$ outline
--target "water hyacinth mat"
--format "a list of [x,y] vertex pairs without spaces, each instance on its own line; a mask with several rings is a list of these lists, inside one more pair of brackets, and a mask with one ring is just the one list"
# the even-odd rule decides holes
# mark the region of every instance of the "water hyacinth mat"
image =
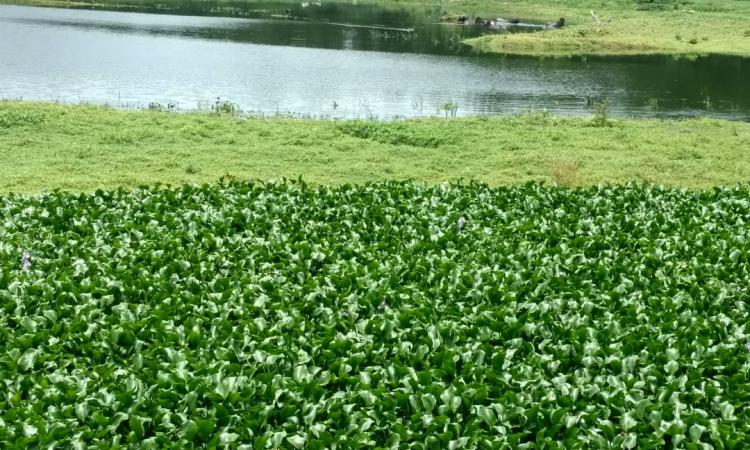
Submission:
[[635,184],[571,189],[532,184],[498,188],[477,184],[423,185],[405,182],[329,187],[294,182],[262,183],[227,182],[205,186],[156,187],[85,194],[63,193],[0,197],[0,447],[8,449],[48,448],[441,449],[679,448],[694,449],[741,449],[750,446],[749,311],[750,185],[695,192]]

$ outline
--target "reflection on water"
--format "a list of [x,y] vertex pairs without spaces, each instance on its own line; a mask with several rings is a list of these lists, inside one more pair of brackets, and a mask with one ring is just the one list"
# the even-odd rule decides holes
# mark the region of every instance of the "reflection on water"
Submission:
[[[257,5],[243,14],[267,19],[204,17],[0,6],[0,97],[136,105],[176,103],[185,110],[218,97],[229,99],[245,110],[268,113],[285,112],[334,117],[381,117],[435,115],[441,103],[456,102],[458,115],[511,113],[531,109],[544,109],[563,114],[590,114],[593,102],[607,99],[612,114],[632,116],[665,116],[707,114],[746,120],[750,117],[750,91],[746,87],[750,72],[750,59],[713,56],[690,60],[667,57],[584,58],[547,59],[467,55],[460,41],[479,32],[477,28],[438,24],[439,11],[392,11],[379,8],[329,5],[316,7],[286,4],[287,11]],[[278,15],[298,20],[277,20]]]
[[[372,4],[361,5],[330,3],[321,4],[309,3],[296,4],[262,2],[244,6],[231,3],[202,3],[186,2],[163,6],[170,11],[195,14],[191,17],[162,14],[120,14],[102,11],[96,14],[83,10],[58,10],[51,14],[36,8],[29,13],[29,8],[23,8],[20,14],[11,10],[4,20],[18,24],[60,27],[68,27],[72,29],[194,38],[275,45],[288,45],[301,47],[442,54],[462,54],[470,49],[460,44],[463,39],[478,36],[487,31],[482,28],[441,23],[438,9],[388,9]],[[228,13],[246,18],[210,17],[219,12]],[[521,28],[513,28],[511,32],[529,31]]]
[[439,54],[464,54],[470,50],[461,44],[462,39],[479,35],[479,30],[474,28],[436,24],[424,24],[418,27],[406,28],[361,25],[345,23],[245,19],[205,18],[195,21],[183,16],[155,16],[160,19],[168,17],[182,19],[178,22],[173,20],[134,22],[87,20],[72,18],[18,18],[13,20],[16,24],[45,27],[64,27],[77,30],[98,31],[111,33],[136,34],[170,37],[191,38],[274,45],[280,45],[318,48]]

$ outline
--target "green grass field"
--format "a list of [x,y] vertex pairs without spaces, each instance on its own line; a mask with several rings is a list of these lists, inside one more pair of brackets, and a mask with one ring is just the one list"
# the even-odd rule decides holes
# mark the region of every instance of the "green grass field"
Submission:
[[514,117],[439,119],[381,122],[242,118],[206,113],[176,113],[120,110],[91,106],[78,106],[0,101],[0,192],[36,192],[56,188],[89,191],[99,188],[131,187],[143,184],[217,181],[222,176],[259,179],[303,177],[307,182],[337,184],[396,179],[411,179],[431,183],[462,179],[485,182],[492,185],[513,184],[532,180],[582,185],[633,180],[695,188],[732,184],[750,179],[750,123],[704,119],[688,120],[611,120],[608,126],[596,127],[592,118],[560,118],[537,112]]

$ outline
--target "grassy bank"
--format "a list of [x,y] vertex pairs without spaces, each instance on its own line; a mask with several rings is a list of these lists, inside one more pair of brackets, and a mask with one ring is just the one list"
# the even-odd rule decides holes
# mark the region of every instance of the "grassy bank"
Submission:
[[[462,15],[488,17],[517,18],[534,21],[550,21],[565,16],[567,26],[563,29],[526,34],[492,35],[466,41],[479,52],[554,56],[596,54],[620,55],[625,54],[662,54],[691,55],[712,53],[742,55],[750,55],[750,2],[742,0],[694,0],[682,1],[660,0],[611,0],[595,3],[579,0],[535,0],[531,1],[449,0],[438,2],[407,0],[382,0],[373,2],[387,7],[402,8],[436,6],[448,17]],[[0,3],[13,3],[33,5],[67,7],[93,7],[124,10],[190,11],[200,4],[178,0],[100,0],[89,2],[57,0],[0,0]],[[255,4],[266,5],[270,2],[218,0],[210,3],[210,14],[233,15],[242,7]],[[591,15],[593,9],[596,19]]]
[[0,192],[34,192],[58,188],[89,191],[99,188],[130,187],[154,182],[175,183],[212,181],[224,176],[263,179],[301,176],[309,182],[335,184],[406,178],[431,183],[460,179],[473,179],[494,185],[511,184],[532,180],[570,184],[589,184],[635,180],[678,186],[699,187],[733,183],[750,179],[750,124],[706,119],[673,121],[645,120],[614,120],[599,128],[591,118],[558,118],[539,113],[506,118],[428,119],[400,122],[343,122],[282,119],[251,119],[207,114],[117,110],[91,106],[72,106],[0,101]]
[[[531,2],[513,2],[507,1],[495,3],[490,9],[478,2],[472,9],[485,12],[485,16],[515,17],[550,20],[565,16],[567,25],[564,29],[526,34],[484,36],[467,42],[480,52],[537,55],[594,55],[661,54],[690,55],[715,53],[720,54],[750,55],[750,2],[733,0],[670,2],[656,0],[650,3],[625,0],[603,2],[599,4],[574,0],[539,0]],[[593,8],[596,19],[591,14]]]

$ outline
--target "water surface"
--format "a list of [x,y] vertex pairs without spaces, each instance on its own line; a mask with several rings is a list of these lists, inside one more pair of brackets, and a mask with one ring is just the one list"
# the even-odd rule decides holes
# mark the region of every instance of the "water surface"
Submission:
[[676,116],[705,115],[750,120],[750,59],[714,56],[691,60],[662,57],[576,58],[545,59],[503,56],[478,57],[461,45],[461,39],[481,33],[480,29],[438,23],[439,11],[395,12],[372,6],[334,8],[335,13],[309,3],[291,6],[282,11],[268,7],[243,13],[250,18],[235,18],[0,6],[0,97],[71,102],[88,102],[140,108],[152,102],[172,103],[185,110],[208,106],[218,97],[236,103],[244,111],[269,114],[286,113],[316,116],[393,118],[444,114],[439,107],[449,102],[458,106],[457,115],[492,115],[539,109],[562,114],[591,114],[594,102],[607,99],[611,114],[626,116]]

